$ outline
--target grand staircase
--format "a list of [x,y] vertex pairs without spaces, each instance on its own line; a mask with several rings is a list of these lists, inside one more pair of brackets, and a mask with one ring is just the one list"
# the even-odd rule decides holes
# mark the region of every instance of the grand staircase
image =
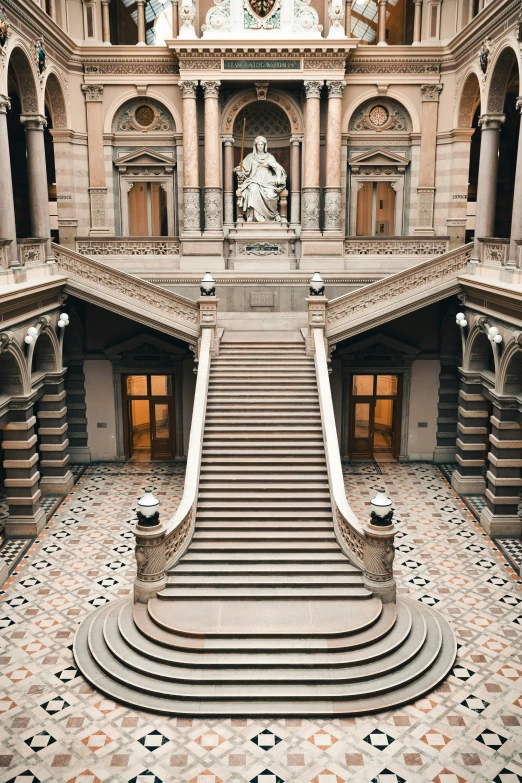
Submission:
[[335,536],[314,361],[306,357],[301,334],[282,333],[264,341],[224,338],[219,355],[211,364],[195,530],[188,550],[168,573],[166,587],[146,604],[114,601],[92,613],[81,625],[75,641],[75,655],[82,672],[96,687],[118,701],[145,709],[174,714],[217,716],[335,716],[381,710],[414,700],[431,689],[446,676],[455,659],[455,640],[447,623],[430,608],[411,600],[385,604],[365,586],[361,571],[346,557]]

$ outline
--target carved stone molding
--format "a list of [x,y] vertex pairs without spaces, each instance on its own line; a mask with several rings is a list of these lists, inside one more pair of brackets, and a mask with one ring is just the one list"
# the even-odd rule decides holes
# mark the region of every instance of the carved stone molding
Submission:
[[324,208],[325,216],[325,223],[324,228],[329,229],[340,230],[341,226],[341,209],[342,207],[341,188],[325,188],[325,204]]
[[83,84],[81,88],[84,94],[85,100],[87,102],[101,102],[103,99],[103,92],[104,88],[103,85]]
[[352,256],[425,256],[430,257],[441,255],[447,251],[447,240],[428,239],[424,240],[405,238],[401,239],[363,239],[351,238],[345,240],[345,255]]
[[346,58],[341,58],[337,55],[330,58],[322,57],[323,58],[305,57],[303,61],[303,70],[334,70],[338,71],[340,70],[344,71],[346,63]]
[[190,98],[196,99],[196,97],[198,82],[189,80],[187,81],[180,81],[179,86],[181,90],[182,96],[183,99]]
[[429,61],[417,61],[409,59],[399,60],[395,60],[387,59],[384,63],[382,59],[373,59],[365,58],[364,61],[351,60],[347,66],[347,73],[363,75],[366,74],[376,75],[381,74],[435,74],[440,73],[440,65]]
[[478,123],[479,127],[483,130],[500,130],[502,125],[505,121],[505,115],[500,115],[484,114],[479,117]]
[[91,228],[106,228],[106,202],[107,188],[89,188],[90,203],[91,211]]
[[428,84],[426,85],[421,85],[421,93],[423,102],[439,102],[440,96],[444,85],[438,84]]
[[323,85],[323,81],[304,81],[304,86],[305,94],[307,99],[312,98],[320,98]]
[[219,90],[221,85],[221,81],[210,80],[212,81],[202,81],[201,85],[203,89],[205,98],[219,98]]
[[88,63],[84,64],[84,71],[86,74],[119,75],[159,75],[174,74],[178,72],[176,64],[171,61],[158,62],[157,60],[142,60],[118,61],[105,61],[101,60],[94,63]]
[[221,189],[207,187],[204,191],[204,203],[205,225],[205,229],[219,230],[222,226],[222,206]]
[[284,245],[274,242],[275,243],[265,242],[259,242],[255,243],[242,243],[237,245],[237,254],[240,256],[249,256],[253,255],[258,256],[281,255],[285,255],[287,251],[286,245]]
[[435,193],[434,188],[418,188],[418,224],[419,228],[432,228],[433,224],[434,203]]
[[158,240],[122,239],[119,238],[114,240],[97,239],[77,240],[77,252],[83,255],[90,256],[178,256],[180,252],[180,241],[167,239]]
[[183,192],[184,208],[184,226],[185,230],[200,230],[200,188],[184,188]]
[[268,90],[269,84],[268,82],[255,82],[254,85],[256,89],[257,97],[258,101],[266,101],[267,97]]
[[327,81],[326,84],[328,91],[328,99],[335,98],[342,98],[342,93],[345,86],[344,81]]
[[11,107],[11,102],[8,96],[6,95],[0,94],[0,113],[6,114],[10,109]]
[[320,191],[319,188],[303,188],[302,195],[302,228],[306,230],[319,230]]

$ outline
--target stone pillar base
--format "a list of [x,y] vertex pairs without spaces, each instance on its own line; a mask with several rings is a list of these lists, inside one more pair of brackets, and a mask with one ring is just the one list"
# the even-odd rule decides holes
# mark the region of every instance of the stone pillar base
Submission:
[[448,462],[456,462],[456,453],[457,451],[456,446],[436,446],[433,453],[433,460],[435,464],[438,464]]
[[157,581],[149,582],[144,581],[136,577],[134,584],[134,603],[148,604],[149,599],[156,597],[157,593],[166,587],[167,579],[166,574],[163,578]]
[[391,579],[384,582],[375,582],[363,575],[363,581],[366,588],[374,593],[378,597],[380,598],[383,604],[390,603],[396,603],[396,584],[395,579]]
[[453,473],[451,483],[454,490],[462,495],[484,495],[486,490],[486,483],[484,477],[478,476],[462,476],[458,470]]
[[480,523],[487,533],[492,536],[511,536],[519,538],[522,536],[522,520],[518,515],[508,516],[497,516],[493,514],[489,508],[485,508],[481,513],[480,518]]
[[37,535],[42,531],[46,524],[46,515],[43,509],[39,508],[33,516],[21,517],[16,516],[16,512],[13,513],[12,501],[10,501],[10,515],[5,521],[5,531],[7,536],[14,537],[33,537]]
[[71,463],[84,464],[90,464],[91,460],[91,456],[90,449],[86,446],[78,446],[78,447],[69,445],[69,454]]
[[74,479],[72,474],[69,470],[62,476],[42,476],[40,480],[40,490],[44,495],[49,494],[67,495],[71,492],[74,486]]

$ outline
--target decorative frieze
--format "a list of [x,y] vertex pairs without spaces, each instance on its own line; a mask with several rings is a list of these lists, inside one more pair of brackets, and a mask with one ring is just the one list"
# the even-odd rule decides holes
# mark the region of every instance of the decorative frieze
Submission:
[[84,74],[93,75],[166,75],[178,73],[178,67],[170,58],[168,61],[146,60],[140,58],[135,60],[117,61],[112,60],[108,61],[98,60],[94,63],[84,63]]
[[302,228],[309,230],[319,230],[320,191],[318,188],[303,188],[302,197]]
[[237,256],[255,256],[284,255],[287,253],[287,249],[286,245],[275,242],[253,242],[248,243],[239,243],[237,246]]
[[183,191],[184,207],[184,230],[200,230],[200,188],[190,188],[184,187]]
[[331,229],[340,230],[341,226],[341,212],[342,204],[341,189],[336,187],[325,188],[324,220],[324,229]]
[[204,203],[205,225],[205,229],[212,229],[217,230],[221,229],[222,225],[221,188],[206,187],[204,193]]
[[365,58],[359,62],[355,59],[350,60],[347,65],[347,73],[361,75],[368,74],[372,75],[383,74],[436,74],[440,73],[440,64],[426,60],[420,61],[409,58],[404,60],[394,59],[386,59],[383,63],[383,59],[373,59]]

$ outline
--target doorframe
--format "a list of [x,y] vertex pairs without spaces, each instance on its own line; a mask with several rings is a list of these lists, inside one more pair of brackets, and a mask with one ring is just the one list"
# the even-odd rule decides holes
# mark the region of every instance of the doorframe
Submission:
[[[366,368],[364,371],[358,371],[351,369],[348,370],[347,381],[349,390],[348,399],[348,409],[346,418],[347,432],[346,440],[347,448],[347,455],[350,460],[354,456],[350,448],[353,440],[350,436],[350,423],[352,414],[356,403],[370,403],[370,411],[375,409],[375,404],[378,399],[395,399],[392,427],[395,435],[392,456],[399,462],[401,458],[402,446],[402,434],[403,430],[402,423],[404,421],[403,398],[403,389],[405,373],[389,368],[385,371],[378,371]],[[393,375],[398,377],[398,384],[397,393],[396,398],[376,395],[364,396],[356,396],[352,394],[353,384],[353,377],[357,375]],[[376,458],[373,453],[371,459]]]

